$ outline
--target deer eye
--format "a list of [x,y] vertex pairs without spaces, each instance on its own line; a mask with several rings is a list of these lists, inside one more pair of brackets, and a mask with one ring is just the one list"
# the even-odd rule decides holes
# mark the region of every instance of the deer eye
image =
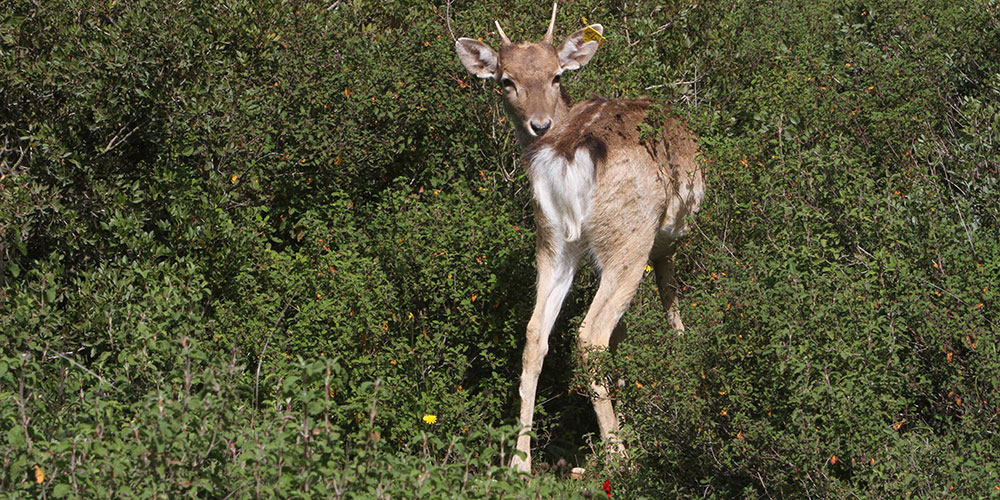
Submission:
[[509,90],[513,90],[515,86],[514,82],[510,79],[508,78],[504,78],[501,80],[501,84],[504,88]]
[[553,85],[558,84],[560,83],[561,75],[557,75],[553,78],[552,83]]

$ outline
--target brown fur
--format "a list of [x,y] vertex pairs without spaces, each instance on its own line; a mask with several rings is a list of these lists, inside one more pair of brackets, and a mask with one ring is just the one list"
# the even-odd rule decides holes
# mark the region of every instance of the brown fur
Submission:
[[[633,100],[611,99],[598,97],[573,105],[562,122],[544,136],[533,143],[525,152],[525,162],[529,163],[541,148],[551,147],[564,158],[571,159],[579,148],[586,149],[594,162],[599,190],[621,191],[608,184],[608,165],[618,165],[626,158],[637,159],[647,175],[655,175],[663,186],[663,195],[654,197],[665,205],[659,228],[675,223],[696,211],[699,203],[681,193],[688,190],[704,191],[704,184],[696,159],[698,152],[696,137],[671,112],[670,107],[648,99]],[[646,122],[650,113],[659,113],[659,136],[652,142],[641,140],[640,124]],[[672,210],[667,210],[668,201],[673,201]],[[684,183],[689,183],[690,187],[685,189]]]

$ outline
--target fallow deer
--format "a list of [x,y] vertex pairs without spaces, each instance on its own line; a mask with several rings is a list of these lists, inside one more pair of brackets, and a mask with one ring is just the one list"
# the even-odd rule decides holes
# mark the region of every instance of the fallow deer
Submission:
[[[653,101],[595,98],[573,105],[561,85],[560,74],[585,66],[595,54],[604,28],[595,23],[570,35],[559,47],[553,44],[556,13],[555,3],[548,29],[541,42],[513,44],[496,21],[502,44],[498,51],[477,40],[461,37],[455,42],[459,58],[468,71],[481,78],[496,78],[503,88],[503,103],[514,127],[532,189],[536,227],[537,299],[527,328],[519,393],[521,398],[520,425],[517,447],[525,456],[514,456],[511,465],[522,471],[531,471],[530,429],[532,425],[537,383],[548,347],[549,336],[582,256],[589,255],[600,274],[599,287],[580,328],[578,343],[583,350],[608,347],[613,331],[639,286],[648,260],[653,266],[661,301],[674,330],[685,329],[676,307],[677,286],[671,258],[677,241],[689,230],[689,217],[697,212],[704,196],[704,180],[696,158],[698,151],[695,135],[669,112],[668,106]],[[614,454],[623,452],[616,415],[606,386],[594,382],[591,398],[599,422],[601,438]],[[639,131],[643,122],[660,124],[653,137]]]

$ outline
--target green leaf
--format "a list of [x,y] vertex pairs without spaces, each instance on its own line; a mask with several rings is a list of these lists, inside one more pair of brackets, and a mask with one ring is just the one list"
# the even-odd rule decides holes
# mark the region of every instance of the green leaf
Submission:
[[52,491],[52,495],[56,498],[61,498],[65,497],[69,495],[73,492],[71,485],[62,483],[54,486]]
[[15,425],[8,430],[6,435],[8,444],[14,449],[18,449],[24,447],[26,443],[25,440],[24,428],[19,425]]

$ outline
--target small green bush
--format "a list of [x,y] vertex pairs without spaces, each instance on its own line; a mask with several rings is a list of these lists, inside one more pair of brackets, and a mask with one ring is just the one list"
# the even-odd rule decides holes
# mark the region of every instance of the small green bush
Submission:
[[[548,476],[525,482],[503,463],[514,442],[516,428],[482,428],[465,436],[451,435],[426,422],[414,438],[398,446],[387,443],[378,415],[382,395],[380,381],[360,383],[354,390],[368,394],[368,402],[344,405],[337,389],[346,385],[344,366],[329,360],[293,362],[294,373],[272,383],[276,393],[261,406],[252,407],[253,385],[241,377],[246,368],[229,361],[208,358],[203,349],[186,337],[171,349],[175,367],[161,371],[161,384],[132,401],[123,401],[125,380],[106,380],[64,354],[52,353],[41,359],[30,357],[0,359],[0,377],[6,385],[32,388],[34,393],[12,394],[2,417],[14,424],[5,431],[6,443],[20,453],[5,457],[3,480],[9,492],[27,496],[124,497],[163,498],[236,495],[242,497],[295,496],[337,498],[408,498],[501,497],[512,494],[545,497],[567,489]],[[55,377],[40,377],[46,363],[59,366]],[[34,397],[43,391],[48,397]]]

